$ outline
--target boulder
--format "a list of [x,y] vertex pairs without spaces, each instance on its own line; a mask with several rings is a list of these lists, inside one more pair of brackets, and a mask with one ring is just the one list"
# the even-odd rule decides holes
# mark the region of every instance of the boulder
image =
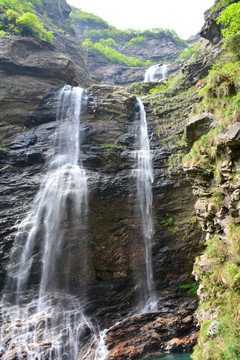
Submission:
[[236,123],[232,126],[225,132],[219,137],[217,145],[219,148],[224,147],[228,147],[226,146],[232,147],[236,147],[240,145],[240,123]]
[[216,116],[212,114],[208,113],[202,113],[204,114],[197,115],[190,119],[187,123],[185,129],[185,139],[189,147],[191,147],[196,140],[200,139],[201,136],[209,132],[213,125],[213,122],[216,118]]
[[[108,359],[111,360],[136,359],[148,357],[166,353],[172,350],[175,351],[189,351],[196,342],[197,332],[192,332],[191,328],[191,324],[193,324],[193,316],[189,314],[187,310],[179,310],[173,317],[169,318],[163,316],[157,312],[133,316],[121,322],[113,327],[107,332],[106,341],[109,351]],[[183,332],[184,324],[188,324],[188,332]]]

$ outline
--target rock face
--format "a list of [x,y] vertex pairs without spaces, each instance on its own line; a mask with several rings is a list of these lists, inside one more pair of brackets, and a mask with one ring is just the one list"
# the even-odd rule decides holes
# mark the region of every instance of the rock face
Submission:
[[[240,125],[236,123],[224,132],[218,132],[215,136],[211,151],[216,153],[214,162],[206,151],[208,140],[200,145],[201,156],[193,157],[191,161],[186,159],[185,168],[189,179],[193,185],[193,192],[198,198],[195,209],[203,230],[206,234],[206,252],[196,260],[194,270],[195,276],[201,283],[198,292],[200,300],[200,306],[198,310],[198,321],[202,327],[195,352],[196,359],[208,358],[212,348],[212,344],[217,345],[218,349],[216,354],[217,358],[223,358],[225,352],[237,357],[239,356],[239,338],[235,329],[239,326],[238,312],[239,308],[239,301],[239,253],[239,218],[240,214],[239,199],[239,167]],[[232,348],[227,347],[227,338],[232,338],[236,347]],[[227,324],[222,333],[218,331],[225,324]],[[215,302],[219,303],[218,308],[214,307]]]
[[[105,85],[91,85],[83,107],[81,131],[82,137],[81,159],[87,172],[88,192],[88,220],[84,227],[78,226],[78,232],[86,243],[87,256],[78,245],[79,236],[69,236],[63,259],[55,274],[58,283],[64,288],[66,277],[71,294],[81,298],[83,292],[87,299],[85,311],[90,318],[94,314],[101,329],[112,327],[116,322],[139,312],[142,292],[146,284],[146,269],[142,229],[136,197],[136,154],[135,150],[137,111],[135,95],[120,87]],[[183,139],[184,125],[189,116],[189,111],[200,99],[196,92],[180,88],[176,90],[144,97],[154,172],[153,195],[153,208],[154,236],[152,261],[159,312],[135,316],[110,329],[106,341],[110,351],[109,359],[132,359],[152,355],[170,350],[189,350],[196,341],[197,331],[193,316],[198,301],[179,286],[184,285],[192,287],[193,281],[191,273],[195,257],[201,252],[201,232],[193,212],[195,200],[182,168],[181,159],[188,149]],[[1,51],[0,66],[1,76],[0,104],[3,111],[0,116],[1,136],[0,156],[2,193],[0,213],[2,221],[0,227],[1,236],[0,249],[1,262],[0,273],[0,282],[3,289],[9,259],[18,225],[26,215],[39,188],[43,177],[47,170],[47,160],[51,152],[50,141],[59,125],[56,121],[56,109],[55,94],[60,87],[66,84],[86,86],[90,81],[84,63],[84,53],[76,47],[76,41],[66,41],[62,32],[56,30],[54,45],[29,38],[16,37],[0,40]],[[54,17],[54,24],[70,34],[69,24],[61,21],[68,16],[69,8],[63,0],[58,3],[61,11],[57,12],[56,1],[44,2],[48,16]],[[185,68],[185,74],[191,74],[188,85],[196,83],[206,71],[206,64],[200,61]],[[105,80],[124,82],[132,81],[130,69],[119,69],[119,74],[113,74],[116,68],[109,70]],[[30,283],[36,285],[39,281],[39,258],[35,257]],[[64,222],[65,231],[69,232],[67,218]],[[87,271],[82,272],[82,264],[87,262]],[[142,69],[138,69],[139,80]]]
[[69,59],[74,65],[75,71],[74,76],[75,84],[79,84],[84,87],[88,86],[91,82],[89,72],[86,64],[87,56],[86,52],[83,48],[80,42],[77,38],[75,33],[71,27],[71,22],[69,16],[71,11],[71,7],[67,3],[65,0],[61,0],[57,2],[53,0],[42,0],[43,6],[36,9],[38,15],[44,24],[45,28],[48,30],[53,31],[54,35],[54,40],[53,44],[57,49],[60,52]]
[[195,306],[192,307],[187,304],[187,310],[184,308],[176,312],[174,318],[162,316],[160,312],[139,315],[126,320],[122,323],[115,326],[107,333],[106,343],[110,352],[108,358],[109,360],[120,359],[138,359],[147,356],[159,356],[159,354],[168,352],[169,351],[190,351],[196,340],[196,334],[187,334],[184,329],[184,324],[189,326],[190,329],[194,322],[191,312]]
[[231,0],[231,2],[225,4],[220,1],[222,0],[216,0],[212,10],[212,8],[211,8],[206,11],[205,10],[204,17],[205,22],[200,32],[201,37],[202,37],[208,40],[215,45],[219,43],[223,37],[221,31],[223,27],[219,24],[217,24],[217,19],[221,13],[223,9],[231,3],[236,3],[239,1],[237,0]]
[[209,132],[211,128],[212,126],[213,128],[213,122],[216,118],[214,115],[206,113],[198,115],[197,115],[188,121],[185,128],[185,138],[187,143],[190,148],[196,140],[200,139],[201,136]]
[[[60,284],[65,277],[69,278],[69,286],[72,293],[78,296],[82,293],[82,286],[87,286],[88,305],[85,312],[90,316],[94,314],[102,328],[110,327],[116,322],[139,310],[139,297],[145,285],[145,265],[144,248],[141,238],[141,224],[137,215],[136,192],[136,179],[134,173],[136,162],[134,156],[136,97],[121,88],[103,85],[89,87],[89,101],[84,105],[83,120],[83,161],[88,177],[89,198],[88,231],[80,231],[87,240],[88,254],[88,273],[87,278],[81,271],[81,265],[84,260],[81,250],[77,246],[76,239],[69,239],[71,245],[68,249],[76,249],[67,253],[61,267],[61,272],[55,274]],[[168,177],[166,160],[172,155],[171,149],[159,146],[163,138],[158,135],[156,123],[148,109],[148,116],[155,177],[154,188],[154,220],[155,232],[153,248],[153,260],[156,289],[158,294],[160,315],[154,314],[145,319],[146,327],[163,335],[168,328],[163,325],[164,319],[171,325],[176,324],[176,329],[155,348],[156,352],[171,349],[188,349],[193,342],[192,333],[196,332],[192,317],[188,318],[196,306],[196,302],[181,289],[179,285],[192,282],[191,271],[195,255],[200,251],[198,243],[200,236],[199,230],[192,218],[192,209],[189,205],[194,199],[182,173]],[[53,118],[54,101],[50,99],[44,104],[45,112],[38,116],[38,123],[33,126],[4,139],[1,154],[2,182],[3,186],[1,216],[3,220],[1,226],[2,239],[1,246],[1,280],[3,284],[10,251],[18,223],[23,219],[40,184],[42,175],[46,170],[46,159],[50,151],[49,140],[58,125]],[[149,338],[145,350],[140,348],[135,352],[139,355],[153,353]],[[121,344],[115,342],[110,344],[113,354]],[[7,129],[13,133],[20,127],[13,125]],[[38,282],[37,272],[32,278],[31,282]],[[123,359],[130,355],[124,354],[115,358]],[[129,332],[124,330],[124,334],[129,337]],[[134,338],[128,342],[134,342]]]
[[[83,20],[79,14],[72,19],[76,32],[83,41],[91,39],[92,45],[97,43],[104,44],[109,47],[109,51],[115,51],[115,59],[110,60],[99,51],[90,47],[88,54],[88,66],[95,82],[101,82],[116,85],[126,86],[134,82],[142,82],[144,79],[144,74],[147,69],[144,65],[140,66],[131,66],[119,60],[117,53],[122,57],[139,60],[143,63],[150,60],[154,63],[167,63],[172,65],[170,72],[175,72],[180,69],[174,62],[187,46],[187,43],[178,39],[176,35],[167,30],[160,35],[156,35],[159,29],[154,32],[146,30],[141,36],[137,35],[138,31],[122,31],[110,26],[103,20],[99,18],[84,18]],[[131,42],[132,37],[136,40],[135,36],[139,37],[142,41]],[[103,42],[111,40],[114,45]],[[190,42],[190,44],[194,43],[193,38]]]
[[25,38],[17,36],[12,39],[0,39],[1,56],[0,60],[1,82],[1,86],[0,101],[2,110],[0,117],[0,123],[5,125],[8,124],[18,124],[22,126],[26,123],[31,121],[34,111],[40,107],[42,100],[46,98],[52,91],[57,89],[66,83],[74,84],[76,71],[73,64],[70,59],[61,53],[51,45],[44,41],[36,40],[32,38]]
[[[136,82],[138,83],[143,82],[145,73],[147,69],[146,67],[137,67],[115,64],[110,62],[101,55],[91,51],[89,51],[88,58],[88,63],[89,69],[94,78],[95,82],[101,82],[116,85],[126,86]],[[164,44],[159,40],[156,39],[149,41],[141,47],[140,46],[141,51],[135,47],[127,56],[134,56],[136,59],[139,54],[139,58],[144,61],[150,60],[162,64],[163,62],[170,64],[168,74],[175,74],[179,69],[179,65],[173,62],[184,49],[183,47],[177,47],[173,42],[168,39],[164,39]]]
[[[38,109],[45,110],[40,108],[44,100],[55,91],[65,84],[86,86],[90,84],[89,75],[85,61],[86,54],[71,30],[69,21],[67,21],[71,9],[63,0],[58,4],[54,1],[49,0],[43,3],[44,7],[35,10],[47,30],[54,30],[54,41],[52,45],[45,41],[32,38],[13,35],[9,38],[0,38],[0,67],[1,79],[0,102],[1,108],[0,125],[17,124],[21,127],[27,123],[34,122],[33,118],[39,116],[33,112]],[[46,14],[43,17],[43,8]],[[65,28],[59,30],[58,26]],[[46,17],[50,23],[45,21]]]

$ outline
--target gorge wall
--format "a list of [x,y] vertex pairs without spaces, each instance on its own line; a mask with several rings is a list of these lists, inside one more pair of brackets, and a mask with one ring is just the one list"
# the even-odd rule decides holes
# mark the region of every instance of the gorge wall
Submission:
[[[135,316],[114,327],[108,332],[106,343],[109,349],[109,359],[135,359],[146,356],[153,356],[166,351],[189,351],[195,343],[198,331],[194,314],[198,304],[196,296],[185,293],[194,283],[192,271],[195,258],[203,253],[203,235],[194,212],[195,194],[200,198],[195,207],[203,229],[207,234],[207,243],[213,242],[212,248],[198,259],[194,270],[201,284],[198,291],[201,302],[197,321],[203,323],[195,359],[211,358],[211,339],[222,339],[216,329],[220,328],[222,314],[214,310],[217,306],[231,305],[224,298],[231,299],[234,309],[227,309],[237,320],[238,312],[237,303],[239,290],[238,247],[238,173],[239,128],[237,123],[223,135],[219,134],[213,146],[218,162],[219,177],[214,176],[215,165],[197,158],[183,166],[194,186],[194,195],[182,167],[182,157],[189,152],[194,141],[214,126],[214,114],[208,114],[195,120],[187,126],[185,143],[184,130],[187,121],[194,113],[203,96],[198,92],[203,85],[209,69],[222,53],[219,43],[221,32],[215,21],[219,11],[207,15],[206,27],[201,31],[205,38],[197,51],[172,82],[160,84],[163,88],[159,92],[154,84],[136,84],[126,88],[110,85],[122,82],[122,68],[118,71],[116,66],[112,67],[106,79],[110,84],[93,85],[86,63],[86,53],[74,36],[68,18],[71,8],[64,2],[42,1],[48,18],[56,25],[54,44],[41,40],[14,35],[10,38],[0,38],[0,64],[1,80],[0,99],[1,113],[0,117],[1,139],[0,155],[1,173],[1,236],[0,251],[1,257],[0,278],[2,290],[11,251],[18,225],[26,215],[37,192],[47,168],[47,160],[51,153],[51,139],[57,128],[55,94],[64,84],[79,85],[88,89],[82,112],[82,160],[86,171],[89,190],[88,211],[88,227],[79,227],[78,231],[87,244],[88,264],[87,273],[82,272],[81,264],[86,261],[85,256],[78,247],[78,238],[69,236],[65,256],[56,274],[59,283],[64,286],[64,279],[68,277],[70,292],[78,297],[84,291],[87,297],[86,314],[96,318],[101,329],[107,328],[139,311],[138,297],[145,282],[145,260],[136,200],[136,178],[134,171],[136,164],[134,152],[136,110],[136,97],[141,96],[146,110],[154,174],[153,192],[154,236],[152,261],[159,311]],[[149,47],[165,49],[169,55],[169,40],[163,39],[156,44],[149,40]],[[35,285],[38,281],[38,260],[35,259],[35,270],[30,281]],[[170,43],[171,54],[178,55],[183,48],[174,49]],[[207,158],[210,154],[201,146],[201,157]],[[88,60],[91,70],[96,58],[89,55]],[[45,20],[45,27],[52,30],[52,23]],[[98,70],[110,65],[100,61]],[[63,227],[70,232],[67,219]],[[38,13],[43,20],[44,12],[40,9]],[[142,56],[139,47],[138,56]]]
[[[88,176],[89,198],[88,232],[80,227],[81,238],[87,238],[88,266],[87,276],[80,270],[84,261],[82,250],[77,248],[78,239],[69,238],[60,272],[56,277],[61,285],[67,276],[72,294],[79,296],[87,284],[87,314],[94,314],[102,328],[109,327],[130,314],[138,311],[138,298],[145,283],[145,267],[144,248],[141,239],[141,225],[137,217],[136,194],[136,181],[133,171],[135,166],[134,153],[134,113],[136,97],[122,89],[104,85],[94,85],[89,88],[90,101],[84,107],[83,122],[84,144],[82,145],[84,166]],[[172,348],[189,349],[195,341],[193,319],[193,312],[197,304],[195,299],[185,293],[179,286],[186,283],[192,283],[192,265],[199,248],[200,230],[196,225],[195,217],[193,211],[194,198],[182,172],[169,176],[167,160],[173,153],[167,146],[159,146],[159,140],[163,139],[157,130],[157,124],[150,120],[149,127],[155,176],[154,188],[154,223],[155,231],[153,251],[153,263],[157,294],[159,299],[159,312],[134,323],[136,333],[145,321],[147,328],[156,331],[156,339],[153,344],[151,336],[145,344],[145,332],[138,341],[139,345],[133,352],[129,350],[136,341],[136,336],[131,338],[127,331],[125,335],[129,338],[129,348],[124,345],[124,351],[117,350],[124,338],[116,336],[111,344],[115,358],[131,357],[156,353]],[[49,97],[44,104],[44,112],[38,112],[37,124],[21,129],[21,124],[4,126],[12,132],[5,136],[1,149],[2,199],[1,216],[3,220],[1,227],[2,236],[1,247],[2,262],[1,271],[1,281],[3,286],[10,252],[18,225],[25,216],[39,187],[47,166],[46,160],[51,152],[50,139],[58,125],[52,117],[54,105],[54,98]],[[30,280],[33,284],[38,282],[38,260],[36,259],[35,269]],[[167,318],[169,328],[162,328]],[[176,324],[169,334],[170,324]]]
[[103,82],[108,84],[125,86],[135,82],[142,82],[144,78],[144,74],[151,63],[153,64],[157,63],[161,64],[165,63],[169,64],[168,70],[171,75],[176,73],[179,69],[181,65],[181,61],[175,62],[184,49],[199,41],[199,36],[192,37],[188,42],[180,39],[174,31],[165,29],[156,28],[143,31],[130,29],[123,31],[116,28],[97,16],[85,12],[79,9],[73,9],[72,20],[76,33],[86,49],[88,50],[88,56],[87,60],[89,69],[92,75],[94,82]]

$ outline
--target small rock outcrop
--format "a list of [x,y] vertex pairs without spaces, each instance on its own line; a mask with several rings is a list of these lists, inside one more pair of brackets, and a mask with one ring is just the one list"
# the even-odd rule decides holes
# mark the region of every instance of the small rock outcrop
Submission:
[[192,147],[193,143],[197,140],[203,135],[209,132],[210,130],[213,126],[213,122],[216,118],[214,115],[206,113],[198,115],[197,115],[189,120],[186,125],[185,130],[185,138],[187,143],[189,147]]
[[134,316],[115,326],[108,331],[106,339],[106,344],[109,350],[108,360],[136,359],[153,356],[166,353],[170,351],[179,352],[186,352],[191,351],[193,345],[195,345],[197,333],[193,334],[182,333],[184,326],[183,324],[188,325],[190,330],[194,322],[193,314],[191,313],[195,306],[191,308],[188,303],[185,308],[176,312],[174,317],[166,317],[158,312],[154,313],[150,313]]

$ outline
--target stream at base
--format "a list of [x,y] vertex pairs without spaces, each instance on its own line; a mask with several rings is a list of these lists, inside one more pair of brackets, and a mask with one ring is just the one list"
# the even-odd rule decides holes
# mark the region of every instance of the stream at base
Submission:
[[146,359],[149,360],[191,360],[191,354],[187,353],[183,354],[183,353],[178,354],[177,353],[173,354],[169,354],[160,356],[160,357]]

